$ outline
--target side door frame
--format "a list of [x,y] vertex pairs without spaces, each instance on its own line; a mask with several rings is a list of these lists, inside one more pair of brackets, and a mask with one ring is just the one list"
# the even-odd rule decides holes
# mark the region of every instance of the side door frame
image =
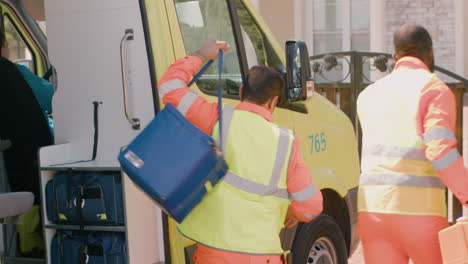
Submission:
[[[176,26],[171,24],[173,14],[170,10],[171,8],[167,6],[173,4],[173,0],[167,0],[163,1],[166,6],[166,17],[156,18],[162,23],[167,23],[168,29],[162,29],[152,30],[148,23],[149,18],[154,16],[164,11],[155,11],[148,10],[147,1],[143,0],[139,0],[142,15],[145,38],[152,83],[156,86],[158,78],[162,75],[166,67],[175,60],[184,48],[176,44],[174,39],[178,38],[177,34],[181,34],[179,28],[173,28]],[[242,77],[243,82],[248,70],[246,55],[243,39],[236,6],[235,0],[224,0],[227,4],[236,44],[239,48],[237,50]],[[170,220],[168,216],[163,213],[164,250],[166,263],[173,263],[171,254],[170,229]],[[160,99],[157,93],[157,89],[153,86],[153,94],[155,113],[157,113],[162,107],[160,103]],[[159,33],[161,38],[166,37],[170,37],[164,41],[163,46],[155,47],[155,39],[151,39],[155,33]],[[157,62],[155,59],[161,51],[161,49],[168,49],[163,52],[172,54],[166,57]],[[166,61],[172,56],[174,58],[170,61]],[[161,21],[166,18],[168,21]]]

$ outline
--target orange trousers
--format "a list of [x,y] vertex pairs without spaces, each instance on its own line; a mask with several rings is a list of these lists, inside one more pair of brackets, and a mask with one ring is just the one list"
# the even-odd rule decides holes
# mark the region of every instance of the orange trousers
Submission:
[[282,260],[281,256],[267,255],[252,255],[236,253],[223,251],[210,248],[197,243],[197,249],[195,252],[194,258],[195,264],[284,264]]
[[363,247],[365,262],[367,264],[408,264],[410,258],[416,264],[442,264],[442,260],[438,236],[439,231],[449,226],[447,219],[443,217],[433,216],[419,216],[390,214],[368,213],[359,213],[358,221],[359,219],[358,231]]

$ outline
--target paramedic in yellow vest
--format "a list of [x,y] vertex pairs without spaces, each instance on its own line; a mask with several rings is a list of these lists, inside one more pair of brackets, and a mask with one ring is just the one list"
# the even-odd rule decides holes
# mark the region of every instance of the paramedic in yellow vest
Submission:
[[362,160],[359,194],[359,233],[363,246],[366,264],[407,264],[410,258],[416,264],[442,264],[438,235],[439,230],[448,227],[446,207],[445,188],[449,188],[464,206],[468,205],[468,175],[456,146],[457,142],[455,135],[456,115],[456,102],[452,92],[434,73],[434,58],[431,37],[424,27],[414,24],[405,24],[394,33],[395,59],[396,64],[392,73],[366,88],[359,96],[357,106],[363,133]]
[[[279,234],[283,226],[292,227],[299,221],[308,222],[314,219],[322,210],[322,194],[313,184],[309,169],[304,163],[299,152],[299,142],[290,130],[273,123],[273,113],[285,86],[282,75],[274,69],[266,66],[254,66],[245,77],[245,85],[240,88],[241,102],[234,108],[227,105],[223,105],[223,147],[225,158],[229,166],[229,171],[225,176],[178,227],[182,234],[198,243],[198,248],[194,256],[195,263],[200,264],[281,263],[282,251]],[[208,40],[201,49],[194,54],[177,60],[166,72],[158,84],[159,95],[165,104],[172,103],[190,121],[203,131],[217,139],[218,123],[217,104],[208,102],[186,85],[204,62],[217,59],[218,49],[229,50],[229,45],[222,41]]]

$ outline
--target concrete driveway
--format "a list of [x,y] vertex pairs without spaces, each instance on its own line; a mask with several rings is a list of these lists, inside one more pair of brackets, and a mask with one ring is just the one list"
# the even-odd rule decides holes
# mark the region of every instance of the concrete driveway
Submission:
[[362,247],[360,243],[358,247],[352,256],[348,260],[348,264],[363,264],[365,263],[362,251]]

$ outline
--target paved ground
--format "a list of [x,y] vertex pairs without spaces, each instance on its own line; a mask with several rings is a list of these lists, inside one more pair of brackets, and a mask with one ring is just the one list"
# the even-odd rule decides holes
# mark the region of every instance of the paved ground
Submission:
[[[358,248],[348,261],[348,264],[365,264],[364,257],[363,258],[362,247],[360,243]],[[413,263],[410,259],[409,264],[413,264]]]
[[362,252],[362,247],[360,243],[358,248],[351,257],[348,261],[348,264],[365,264]]

